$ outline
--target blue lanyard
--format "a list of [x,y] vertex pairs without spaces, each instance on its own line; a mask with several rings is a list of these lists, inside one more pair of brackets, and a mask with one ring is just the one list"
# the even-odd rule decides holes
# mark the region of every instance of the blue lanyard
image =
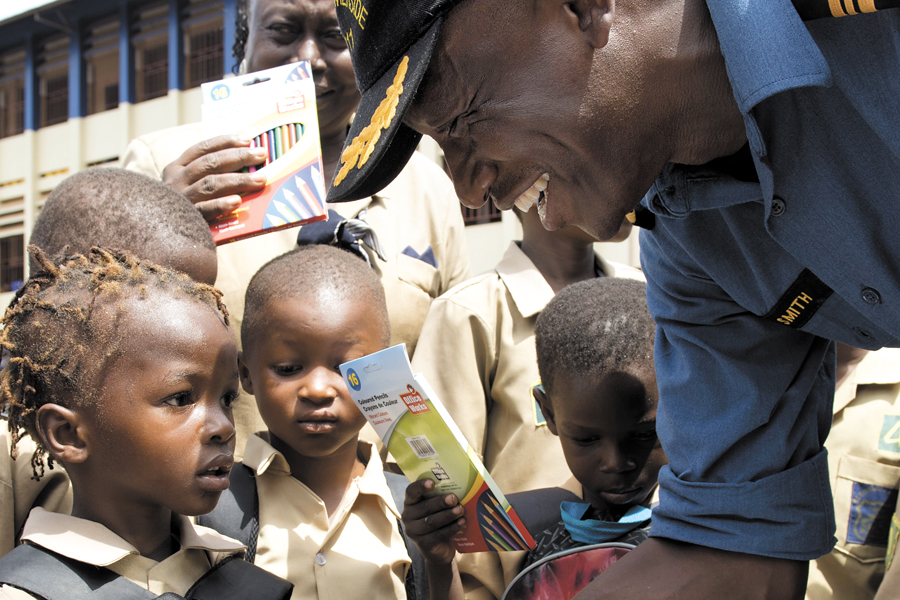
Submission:
[[651,519],[651,509],[641,506],[632,506],[617,522],[586,519],[585,516],[591,508],[591,504],[565,501],[560,504],[561,515],[565,526],[574,541],[583,543],[592,544],[612,541],[633,530],[647,521]]

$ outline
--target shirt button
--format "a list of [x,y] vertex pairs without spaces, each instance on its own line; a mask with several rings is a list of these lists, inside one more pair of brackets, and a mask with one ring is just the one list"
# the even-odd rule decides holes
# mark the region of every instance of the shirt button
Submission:
[[786,207],[784,200],[777,196],[774,196],[772,202],[771,215],[777,217],[785,213]]
[[862,337],[868,339],[872,339],[872,335],[865,331],[860,328],[856,327],[857,328],[853,328],[853,331]]
[[876,305],[881,304],[882,300],[880,295],[878,291],[872,288],[864,287],[861,291],[861,296],[864,302],[871,305]]
[[321,566],[325,565],[327,561],[325,555],[322,553],[318,553],[315,558],[317,564]]

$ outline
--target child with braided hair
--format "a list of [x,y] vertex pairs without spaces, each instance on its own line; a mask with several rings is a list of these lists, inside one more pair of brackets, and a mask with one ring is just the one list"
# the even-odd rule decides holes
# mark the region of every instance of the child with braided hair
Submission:
[[0,345],[10,356],[0,376],[0,407],[8,416],[13,451],[24,430],[38,445],[32,459],[36,478],[43,476],[43,464],[61,463],[73,483],[73,507],[71,517],[34,507],[23,529],[22,544],[0,560],[0,599],[159,598],[287,598],[291,585],[239,559],[245,548],[236,541],[196,525],[187,517],[211,512],[228,483],[235,437],[231,405],[238,393],[237,348],[219,292],[209,284],[197,283],[186,275],[121,252],[94,248],[87,254],[50,260],[34,246],[29,249],[40,268],[17,293],[1,323]]

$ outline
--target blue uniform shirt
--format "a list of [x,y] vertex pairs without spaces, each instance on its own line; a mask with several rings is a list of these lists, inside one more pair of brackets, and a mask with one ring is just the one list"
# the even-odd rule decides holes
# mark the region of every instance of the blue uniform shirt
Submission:
[[869,349],[900,345],[900,10],[802,23],[788,0],[708,0],[735,97],[745,120],[748,144],[743,153],[702,166],[668,165],[643,201],[657,215],[655,229],[641,232],[642,265],[648,278],[648,304],[659,325],[655,356],[660,392],[657,427],[671,464],[660,473],[661,499],[651,534],[722,549],[807,561],[828,552],[833,544],[834,518],[823,442],[831,425],[834,378],[834,340]]

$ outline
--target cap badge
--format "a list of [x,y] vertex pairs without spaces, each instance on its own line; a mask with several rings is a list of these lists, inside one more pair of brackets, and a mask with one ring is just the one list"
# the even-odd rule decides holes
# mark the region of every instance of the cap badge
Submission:
[[380,138],[381,131],[388,128],[396,115],[396,108],[403,90],[403,85],[409,60],[408,56],[404,56],[391,85],[386,89],[386,96],[374,112],[369,125],[362,130],[343,151],[341,155],[341,167],[334,181],[334,186],[339,186],[351,169],[356,167],[360,168],[364,166],[374,150],[376,144]]

